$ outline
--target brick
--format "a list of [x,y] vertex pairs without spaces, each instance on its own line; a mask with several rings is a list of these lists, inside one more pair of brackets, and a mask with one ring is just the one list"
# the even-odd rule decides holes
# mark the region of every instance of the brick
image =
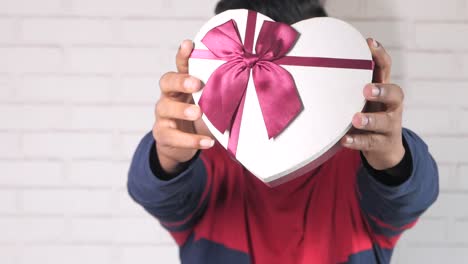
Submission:
[[463,78],[462,67],[462,63],[457,55],[450,53],[440,53],[418,52],[410,52],[407,56],[407,71],[409,76],[415,78],[435,79],[444,78]]
[[400,49],[387,49],[388,54],[391,56],[392,62],[392,68],[391,73],[392,79],[396,78],[400,79],[404,78],[407,74],[407,53],[404,51]]
[[13,95],[13,82],[12,80],[8,75],[0,74],[0,101],[8,101],[12,99]]
[[0,220],[0,233],[2,234],[0,237],[0,242],[48,242],[57,241],[63,237],[65,229],[65,223],[63,219],[59,218],[37,218],[33,217],[23,218],[11,218],[2,217]]
[[17,90],[17,100],[29,102],[73,102],[84,103],[109,102],[111,99],[111,79],[107,77],[91,76],[40,76],[34,75],[23,78],[20,86]]
[[18,204],[18,200],[17,193],[14,191],[4,190],[0,189],[0,213],[14,213],[18,210],[17,206]]
[[78,14],[107,15],[142,16],[171,17],[210,17],[214,14],[214,10],[217,0],[204,0],[200,1],[195,5],[189,5],[183,2],[165,1],[137,0],[132,1],[128,0],[119,0],[115,1],[109,0],[104,0],[97,2],[90,0],[74,0],[72,7],[73,12]]
[[466,138],[446,137],[426,137],[426,141],[432,154],[433,154],[436,161],[441,162],[453,163],[458,162],[468,162],[468,141]]
[[154,106],[146,107],[135,106],[127,107],[112,107],[112,108],[104,106],[105,107],[76,107],[72,109],[71,122],[71,127],[78,129],[97,129],[108,130],[117,129],[127,131],[142,131],[149,127],[151,127],[154,122]]
[[468,101],[465,99],[468,98],[468,82],[442,81],[411,81],[405,88],[406,94],[405,101],[407,105],[424,106],[430,107],[441,106],[448,106],[453,107],[468,106]]
[[63,54],[59,48],[47,47],[0,47],[0,56],[3,60],[0,60],[0,72],[57,72],[61,71],[63,64]]
[[[123,21],[122,30],[122,35],[125,42],[129,42],[135,44],[153,44],[164,45],[170,47],[178,47],[183,40],[188,39],[193,39],[206,21],[200,19],[196,20],[160,20],[130,19]],[[162,42],[160,38],[164,36],[169,38]]]
[[164,59],[165,55],[156,49],[138,48],[74,48],[69,50],[70,51],[69,55],[70,59],[69,64],[70,71],[74,72],[97,73],[113,73],[117,72],[130,73],[153,73],[163,65],[171,65],[164,62],[168,59]]
[[14,41],[16,33],[15,35],[15,32],[16,28],[15,27],[16,25],[14,20],[13,19],[5,18],[0,18],[0,32],[2,32],[2,34],[0,34],[0,43],[10,43]]
[[156,219],[149,216],[148,217],[135,219],[131,218],[123,218],[119,219],[115,218],[76,218],[72,220],[71,227],[71,237],[72,241],[83,242],[99,242],[104,243],[108,242],[121,243],[150,243],[154,244],[158,243],[172,243],[172,240],[165,230],[162,229]]
[[468,190],[468,165],[463,165],[459,168],[458,172],[459,182],[460,180],[459,188],[463,190]]
[[338,0],[329,0],[325,2],[325,8],[328,13],[329,16],[336,17],[344,18],[347,17],[347,18],[352,17],[361,17],[363,16],[364,6],[363,0],[340,1]]
[[152,247],[154,246],[124,247],[122,250],[122,264],[131,264],[135,263],[146,264],[151,264],[156,262],[156,260],[164,260],[164,264],[176,264],[180,263],[179,257],[178,250],[177,246],[174,245],[170,246],[164,246]]
[[[178,17],[196,17],[209,18],[215,15],[214,11],[217,3],[220,1],[216,0],[202,0],[193,5],[187,5],[186,3],[178,1],[161,1],[162,5],[161,8],[158,8],[158,16],[169,16],[167,15]],[[144,12],[147,12],[149,10],[143,10],[144,4],[142,3],[150,3],[155,2],[150,0],[137,0],[141,3],[140,6],[131,5],[140,9]],[[131,2],[131,0],[124,0],[128,2]]]
[[463,71],[462,76],[466,78],[467,75],[468,77],[468,55],[465,54],[463,57],[463,65],[462,67]]
[[442,218],[437,218],[433,219],[426,217],[422,217],[418,222],[415,227],[414,227],[405,233],[406,240],[412,242],[438,242],[447,240],[448,229],[448,225],[446,219]]
[[69,182],[69,184],[75,187],[108,187],[125,186],[126,184],[127,173],[129,168],[128,162],[118,162],[96,161],[74,161],[70,166],[68,170],[69,174],[67,178]]
[[6,105],[4,106],[0,106],[0,121],[0,129],[19,130],[35,130],[54,129],[65,128],[66,114],[63,106],[41,106],[19,105]]
[[110,20],[98,19],[81,19],[59,18],[36,18],[32,19],[25,19],[22,24],[22,37],[24,41],[36,43],[77,43],[81,44],[106,43],[112,43],[114,39],[112,26]]
[[0,252],[3,254],[0,254],[0,262],[4,264],[18,264],[19,257],[21,256],[21,249],[19,246],[13,245],[0,245]]
[[468,108],[460,113],[459,123],[460,129],[462,133],[468,133]]
[[37,157],[62,158],[96,158],[109,157],[113,155],[112,136],[108,134],[88,133],[57,133],[37,133],[24,135],[23,144],[25,155]]
[[468,231],[468,219],[466,219],[462,220],[456,221],[454,225],[451,225],[450,241],[458,242],[460,243],[464,243],[468,242],[468,235],[467,237]]
[[421,134],[428,135],[433,135],[451,133],[456,133],[457,119],[453,112],[449,110],[438,108],[431,107],[429,108],[407,108],[403,116],[403,125],[410,128],[416,132]]
[[98,1],[88,0],[72,0],[71,3],[71,13],[81,14],[88,15],[108,15],[119,14],[123,12],[123,7],[120,0],[102,0]]
[[2,0],[0,3],[0,14],[57,14],[61,12],[62,8],[62,0],[44,0],[39,2],[32,0]]
[[351,24],[359,30],[362,34],[366,38],[370,37],[375,39],[381,43],[385,48],[399,48],[409,46],[408,41],[409,30],[407,24],[401,21],[361,21],[351,21]]
[[160,76],[152,77],[126,77],[122,79],[120,88],[118,93],[115,97],[116,102],[134,102],[155,104],[159,98],[160,94],[159,82]]
[[117,192],[117,201],[116,214],[119,215],[138,217],[148,217],[149,215],[145,210],[130,197],[125,186],[125,190],[120,190],[122,191]]
[[443,50],[467,50],[468,48],[466,44],[467,40],[468,32],[468,24],[456,23],[417,23],[415,26],[415,38],[416,48],[420,49]]
[[0,186],[58,186],[63,184],[62,169],[61,163],[49,161],[0,161],[0,170],[2,173],[0,176]]
[[455,165],[443,164],[438,164],[439,176],[439,186],[441,190],[451,190],[457,188],[456,179],[456,169]]
[[455,218],[468,217],[468,207],[464,206],[463,205],[462,201],[466,201],[468,198],[468,194],[458,193],[440,193],[437,201],[428,210],[426,215],[429,217],[440,218],[449,216]]
[[36,246],[29,246],[24,248],[24,254],[21,255],[20,264],[36,263],[39,259],[41,263],[56,264],[69,263],[69,264],[92,263],[97,263],[101,264],[112,263],[112,247],[108,246],[94,245],[40,245]]
[[[126,134],[122,135],[119,142],[118,157],[123,158],[129,160],[132,158],[136,148],[145,134],[142,132],[143,133],[130,134]],[[152,129],[149,126],[147,133],[148,132]]]
[[160,226],[159,222],[154,218],[150,216],[144,218],[123,218],[118,221],[118,224],[120,232],[116,232],[115,241],[122,243],[137,243],[135,242],[164,244],[165,245],[174,243],[174,241],[167,231]]
[[105,243],[116,242],[113,239],[115,235],[115,232],[120,232],[116,225],[115,220],[107,218],[74,218],[71,222],[70,238],[72,241],[87,242],[98,242]]
[[21,137],[17,134],[8,133],[4,133],[0,132],[0,146],[2,146],[0,149],[0,158],[13,158],[22,156],[21,143]]
[[440,246],[426,246],[412,247],[403,249],[402,255],[403,263],[425,263],[429,264],[452,263],[464,263],[468,257],[468,252],[466,248],[455,246],[444,245]]
[[380,19],[385,18],[409,18],[416,19],[445,20],[443,21],[457,20],[463,18],[463,10],[460,5],[459,1],[445,1],[442,9],[439,0],[411,0],[413,1],[397,0],[391,2],[391,3],[385,0],[368,0],[366,12],[367,17]]
[[108,214],[111,212],[112,204],[111,196],[109,191],[99,190],[26,190],[22,192],[22,208],[26,213],[49,214],[61,214],[63,213],[77,215],[97,215]]

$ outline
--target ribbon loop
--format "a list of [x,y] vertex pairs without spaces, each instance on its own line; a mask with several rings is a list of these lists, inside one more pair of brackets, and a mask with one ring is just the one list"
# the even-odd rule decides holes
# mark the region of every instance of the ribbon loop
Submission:
[[[302,106],[293,79],[289,73],[273,61],[282,57],[291,49],[295,42],[298,34],[293,28],[288,25],[281,23],[265,21],[260,32],[255,49],[257,54],[248,53],[241,42],[235,20],[231,20],[210,30],[202,40],[206,47],[217,57],[227,61],[213,73],[206,84],[199,104],[213,125],[222,133],[231,129],[237,112],[243,110],[238,108],[244,97],[250,77],[250,69],[254,70],[252,74],[269,138],[273,138],[280,134],[292,121],[300,111]],[[291,114],[285,114],[285,108],[289,108],[286,112]]]

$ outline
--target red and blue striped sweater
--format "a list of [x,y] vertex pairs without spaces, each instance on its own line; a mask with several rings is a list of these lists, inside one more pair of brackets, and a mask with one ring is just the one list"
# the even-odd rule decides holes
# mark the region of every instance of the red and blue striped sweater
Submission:
[[217,145],[210,150],[202,151],[184,172],[169,181],[162,181],[150,164],[155,142],[150,134],[145,136],[136,150],[129,173],[128,190],[133,199],[159,220],[161,225],[169,231],[179,246],[181,262],[185,264],[240,264],[255,263],[260,264],[361,263],[390,263],[392,252],[401,234],[416,223],[417,219],[438,197],[438,178],[437,167],[424,142],[410,130],[404,130],[405,147],[411,156],[411,175],[403,182],[395,186],[381,183],[363,163],[361,155],[356,151],[344,149],[314,171],[275,188],[268,187],[231,158],[221,146]]

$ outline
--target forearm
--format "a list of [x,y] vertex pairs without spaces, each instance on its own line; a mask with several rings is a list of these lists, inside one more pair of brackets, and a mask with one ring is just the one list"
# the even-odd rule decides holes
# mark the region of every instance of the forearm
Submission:
[[417,135],[410,131],[404,129],[403,134],[405,138],[412,163],[410,176],[402,181],[393,181],[394,184],[388,184],[374,177],[366,168],[362,168],[359,172],[358,179],[358,188],[361,200],[361,206],[363,210],[369,217],[393,227],[397,229],[412,223],[435,201],[438,195],[438,175],[437,166],[424,143]]

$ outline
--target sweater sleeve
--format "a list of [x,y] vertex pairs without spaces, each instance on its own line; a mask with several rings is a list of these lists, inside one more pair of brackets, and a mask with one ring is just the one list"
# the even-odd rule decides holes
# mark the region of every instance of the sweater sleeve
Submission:
[[396,185],[390,185],[376,179],[368,169],[364,165],[359,169],[357,181],[358,185],[358,195],[360,204],[371,230],[374,234],[374,238],[380,242],[380,245],[386,248],[392,248],[403,231],[412,227],[416,222],[419,216],[437,199],[439,190],[438,181],[438,171],[436,163],[430,154],[427,145],[412,131],[404,129],[403,134],[407,149],[411,154],[412,170],[410,175],[403,183]]
[[161,180],[165,177],[158,177],[155,173],[150,163],[152,155],[157,155],[154,147],[155,142],[150,132],[141,141],[135,152],[128,175],[128,182],[127,184],[129,195],[148,212],[159,220],[163,227],[172,232],[184,232],[191,229],[202,216],[207,206],[210,189],[210,187],[205,167],[202,161],[198,156],[194,158],[183,172],[167,181]]

